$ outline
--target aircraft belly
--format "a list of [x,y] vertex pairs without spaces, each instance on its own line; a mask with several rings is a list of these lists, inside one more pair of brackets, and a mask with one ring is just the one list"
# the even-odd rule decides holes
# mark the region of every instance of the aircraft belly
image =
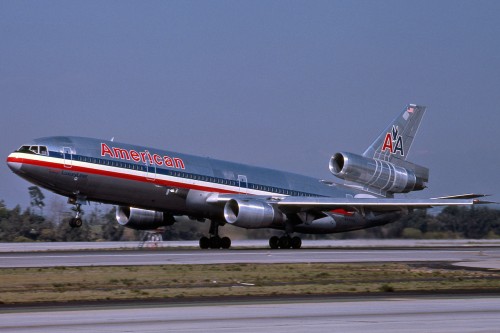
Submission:
[[315,220],[309,223],[298,224],[294,227],[294,231],[302,233],[320,234],[327,233],[337,233],[358,230],[387,224],[396,220],[401,217],[402,213],[400,212],[391,212],[389,213],[377,214],[375,215],[371,213],[366,215],[356,213],[352,215],[336,214],[330,214],[326,217]]
[[60,174],[61,170],[56,169],[37,166],[35,165],[23,164],[20,170],[19,175],[23,178],[31,182],[56,193],[63,195],[68,195],[72,193],[72,189],[67,189],[62,185],[66,185],[66,181],[61,178]]

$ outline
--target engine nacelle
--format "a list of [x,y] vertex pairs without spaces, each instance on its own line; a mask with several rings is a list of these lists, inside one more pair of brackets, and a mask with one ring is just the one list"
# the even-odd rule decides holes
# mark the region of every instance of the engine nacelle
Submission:
[[283,224],[286,218],[283,213],[282,213],[269,204],[263,201],[255,200],[231,199],[225,204],[224,211],[224,217],[227,223],[240,227],[251,229],[263,228],[277,226]]
[[161,212],[142,209],[129,207],[119,206],[116,212],[116,218],[119,224],[132,229],[139,230],[151,230],[155,229],[159,227],[172,225],[175,221],[174,217],[165,213]]
[[385,191],[395,193],[404,193],[424,189],[428,180],[428,169],[408,162],[401,162],[412,167],[407,168],[385,161],[371,158],[367,158],[356,154],[341,152],[343,153],[336,153],[331,159],[329,165],[330,171],[336,176],[342,179],[362,184]]

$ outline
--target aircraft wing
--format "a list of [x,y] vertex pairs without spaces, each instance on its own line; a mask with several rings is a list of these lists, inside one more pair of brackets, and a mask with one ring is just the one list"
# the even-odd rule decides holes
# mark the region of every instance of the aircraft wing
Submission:
[[472,205],[494,203],[477,199],[486,195],[480,194],[466,194],[427,199],[403,199],[381,198],[344,198],[322,197],[307,197],[299,196],[277,197],[227,194],[215,194],[207,199],[208,203],[223,205],[232,199],[254,200],[263,201],[275,206],[285,213],[294,213],[308,211],[328,211],[338,209],[344,209],[350,211],[368,210],[375,211],[391,211],[403,209],[430,208],[440,206],[468,206]]
[[287,197],[280,200],[275,203],[280,210],[287,213],[315,210],[316,211],[326,211],[338,209],[344,209],[350,211],[365,209],[373,211],[387,211],[403,209],[424,208],[430,208],[440,206],[467,206],[477,204],[481,204],[492,203],[487,201],[482,201],[475,198],[465,199],[401,199],[379,198],[326,198],[322,197],[318,198],[304,197]]

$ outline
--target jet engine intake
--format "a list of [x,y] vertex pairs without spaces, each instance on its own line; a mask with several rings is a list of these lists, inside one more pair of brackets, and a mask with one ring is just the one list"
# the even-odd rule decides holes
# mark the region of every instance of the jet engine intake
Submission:
[[175,221],[174,217],[165,213],[156,211],[142,209],[136,208],[131,207],[119,206],[116,212],[116,218],[119,224],[132,229],[139,230],[151,230],[159,228],[159,227],[172,225]]
[[263,201],[256,200],[236,199],[231,199],[225,204],[224,211],[224,217],[227,223],[240,227],[251,229],[270,227],[283,224],[286,218],[283,213],[282,213],[271,205]]
[[408,162],[401,162],[409,166],[414,166],[415,169],[403,167],[390,162],[377,159],[369,158],[350,153],[341,152],[334,155],[331,159],[329,165],[330,171],[337,177],[346,180],[362,184],[385,191],[395,193],[405,193],[424,189],[428,180],[428,169]]

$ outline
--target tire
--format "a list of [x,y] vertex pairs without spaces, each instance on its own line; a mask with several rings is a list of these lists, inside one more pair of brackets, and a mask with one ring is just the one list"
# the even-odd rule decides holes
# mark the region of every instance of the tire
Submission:
[[279,247],[279,237],[275,236],[272,236],[269,240],[269,245],[271,249],[278,249]]
[[76,228],[80,228],[81,227],[83,223],[81,218],[75,218],[74,221],[74,225]]
[[199,241],[199,245],[201,249],[208,249],[210,245],[210,241],[207,237],[203,236],[205,237],[201,237]]
[[288,236],[283,236],[279,238],[279,247],[282,249],[290,249],[291,245],[291,238]]
[[291,247],[294,249],[300,249],[302,244],[302,241],[300,237],[299,237],[296,236],[291,239]]
[[229,249],[231,246],[231,239],[228,237],[223,237],[220,244],[222,249]]
[[213,249],[219,249],[221,246],[221,238],[217,236],[215,236],[210,238],[210,248]]

